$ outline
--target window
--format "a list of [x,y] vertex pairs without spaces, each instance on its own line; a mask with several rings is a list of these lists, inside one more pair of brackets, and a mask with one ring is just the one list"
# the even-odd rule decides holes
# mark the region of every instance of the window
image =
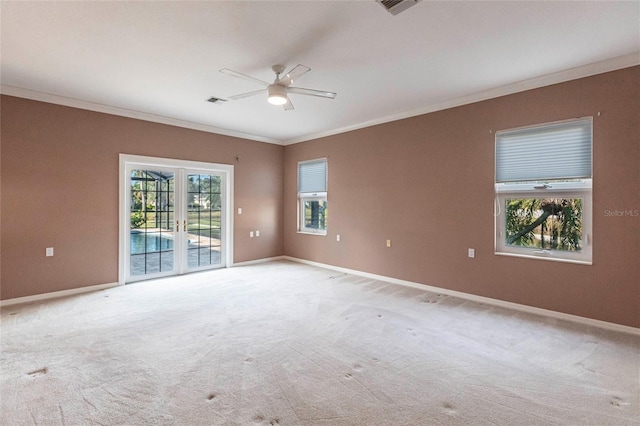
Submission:
[[590,264],[592,260],[591,240],[592,194],[592,117],[498,132],[496,132],[496,148],[495,193],[496,199],[495,248],[496,254],[531,257]]
[[311,233],[315,234],[326,235],[327,229],[327,159],[318,159],[298,163],[298,231],[304,233]]

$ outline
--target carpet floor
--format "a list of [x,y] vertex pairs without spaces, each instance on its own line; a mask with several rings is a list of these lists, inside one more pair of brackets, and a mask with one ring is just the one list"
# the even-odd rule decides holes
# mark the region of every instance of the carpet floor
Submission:
[[279,261],[128,285],[60,299],[6,307],[1,310],[0,425],[559,425],[640,425],[640,337],[518,312],[417,289],[286,261]]

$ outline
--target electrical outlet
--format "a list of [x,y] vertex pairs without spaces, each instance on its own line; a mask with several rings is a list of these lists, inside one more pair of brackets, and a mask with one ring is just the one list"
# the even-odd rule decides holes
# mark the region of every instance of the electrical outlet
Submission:
[[237,214],[240,215],[242,215],[242,208],[238,208],[237,210]]
[[252,231],[250,231],[250,236],[249,234],[250,238],[252,238],[254,237],[254,232]]
[[473,248],[469,248],[468,251],[468,257],[470,258],[474,258],[475,256],[475,250]]
[[255,236],[258,237],[260,236],[260,231],[258,230],[255,231]]
[[336,241],[338,241],[339,243],[340,239],[340,234],[337,234],[336,237]]
[[46,249],[46,256],[49,257],[54,256],[54,249],[53,247],[49,247],[47,248]]
[[386,247],[389,247],[387,248],[391,247],[391,241],[392,240],[388,239],[386,241]]

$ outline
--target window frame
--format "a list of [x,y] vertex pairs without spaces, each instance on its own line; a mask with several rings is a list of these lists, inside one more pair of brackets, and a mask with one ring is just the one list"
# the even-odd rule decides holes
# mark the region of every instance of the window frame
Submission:
[[[305,224],[305,202],[310,201],[324,201],[328,209],[328,201],[327,197],[328,193],[328,159],[324,157],[303,161],[299,161],[297,167],[298,194],[297,199],[297,232],[303,234],[327,236],[327,220],[325,219],[325,225],[324,229],[308,228]],[[320,163],[318,162],[324,162],[324,183],[316,185],[311,184],[311,188],[307,187],[305,189],[314,189],[311,191],[301,191],[301,177],[301,169],[306,164]]]
[[[495,183],[496,204],[495,225],[495,255],[530,258],[592,265],[592,179],[582,179],[571,182],[532,182],[512,184],[506,183]],[[506,219],[505,208],[506,200],[515,198],[543,199],[550,198],[582,198],[582,224],[581,251],[577,252],[544,249],[511,245],[506,244]]]
[[327,231],[326,222],[324,229],[314,228],[310,228],[305,226],[305,202],[310,201],[323,201],[328,204],[327,199],[327,192],[318,192],[316,193],[308,192],[306,193],[298,193],[298,233],[317,235],[326,235]]
[[[520,257],[592,265],[593,179],[593,117],[582,117],[574,119],[545,123],[513,129],[503,130],[495,133],[494,158],[495,171],[494,182],[495,223],[494,230],[494,251],[496,255]],[[585,139],[589,144],[589,157],[581,157],[589,160],[589,170],[585,169],[582,177],[572,176],[560,177],[523,177],[521,181],[514,181],[517,175],[508,179],[498,180],[498,169],[503,170],[504,165],[508,167],[510,163],[500,163],[498,155],[498,145],[505,142],[505,137],[513,137],[517,139],[519,135],[526,134],[537,138],[535,132],[539,130],[541,138],[546,138],[550,130],[554,128],[561,129],[571,127],[574,123],[578,126],[586,124],[590,132],[589,139]],[[506,199],[551,199],[582,199],[582,221],[581,251],[554,250],[508,245],[506,241]],[[523,159],[518,157],[515,164]]]

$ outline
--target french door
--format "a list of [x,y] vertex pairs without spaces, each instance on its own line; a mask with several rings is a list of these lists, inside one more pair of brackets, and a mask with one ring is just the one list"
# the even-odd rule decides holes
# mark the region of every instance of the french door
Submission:
[[230,265],[231,225],[231,209],[229,197],[234,166],[125,155],[121,155],[120,283],[125,283],[222,267]]

